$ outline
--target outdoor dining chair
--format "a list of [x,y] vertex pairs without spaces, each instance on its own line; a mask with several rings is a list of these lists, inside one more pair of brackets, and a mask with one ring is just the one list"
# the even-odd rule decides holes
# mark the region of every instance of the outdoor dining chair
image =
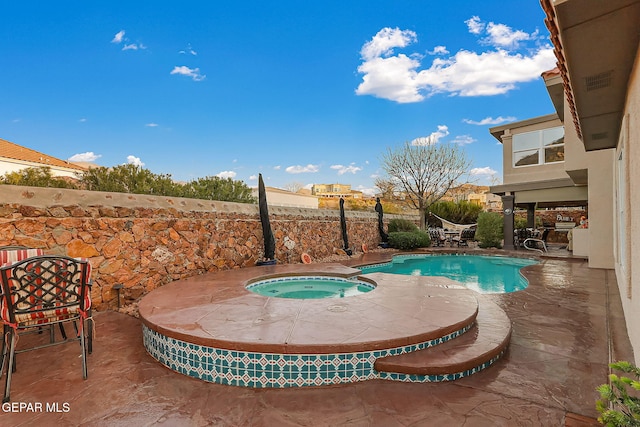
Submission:
[[[13,263],[24,260],[24,259],[35,256],[41,256],[45,254],[43,249],[39,248],[32,248],[20,245],[8,245],[6,246],[0,246],[0,266],[3,266],[9,263]],[[53,343],[55,339],[53,325],[50,325],[50,339]],[[60,326],[60,331],[63,339],[66,339],[66,333],[61,323]],[[7,327],[6,323],[3,328],[3,336],[7,335]],[[42,327],[38,327],[37,333],[42,333],[43,331]],[[2,294],[1,287],[0,289],[0,298]]]
[[[6,378],[3,402],[9,402],[12,373],[15,371],[15,354],[79,340],[81,349],[83,378],[87,378],[88,372],[86,356],[92,349],[92,329],[90,289],[91,266],[87,260],[73,258],[65,256],[43,255],[28,258],[18,262],[0,267],[0,281],[2,288],[2,296],[0,316],[5,326],[6,335],[3,340],[2,363],[0,373],[4,373],[6,367]],[[77,330],[76,337],[17,350],[18,337],[38,326],[47,326],[72,322]]]

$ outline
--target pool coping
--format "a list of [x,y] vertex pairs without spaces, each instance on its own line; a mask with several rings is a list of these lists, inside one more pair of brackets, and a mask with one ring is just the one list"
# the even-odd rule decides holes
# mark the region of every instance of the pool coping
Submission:
[[[258,267],[210,273],[174,282],[157,289],[143,298],[139,305],[140,318],[147,327],[166,336],[204,346],[224,349],[286,354],[304,354],[356,352],[365,350],[395,348],[428,341],[458,330],[472,322],[477,313],[476,292],[465,289],[452,280],[441,277],[398,276],[384,273],[359,274],[359,270],[336,264],[325,264],[309,272],[305,269],[278,266]],[[246,290],[246,284],[256,279],[302,274],[307,275],[339,275],[346,278],[357,276],[376,282],[376,290],[355,297],[320,300],[302,300],[265,297]],[[352,313],[350,329],[339,328],[326,337],[309,336],[304,325],[329,324],[336,319],[336,311]],[[403,295],[402,307],[388,307],[391,303],[385,299],[406,282],[415,282],[429,291],[419,299],[419,295]],[[225,315],[233,312],[233,325],[235,332],[223,330],[213,323],[216,319],[230,320]],[[444,311],[435,319],[425,322],[425,314],[443,310],[443,299],[456,308],[453,312]],[[251,331],[262,332],[267,328],[288,328],[288,333],[272,334],[268,337],[252,335]]]

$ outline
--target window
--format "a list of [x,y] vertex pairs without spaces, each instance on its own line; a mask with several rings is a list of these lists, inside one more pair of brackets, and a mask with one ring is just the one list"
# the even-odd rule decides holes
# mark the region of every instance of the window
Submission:
[[556,127],[539,131],[516,134],[513,137],[513,166],[516,167],[546,164],[564,161],[564,127]]

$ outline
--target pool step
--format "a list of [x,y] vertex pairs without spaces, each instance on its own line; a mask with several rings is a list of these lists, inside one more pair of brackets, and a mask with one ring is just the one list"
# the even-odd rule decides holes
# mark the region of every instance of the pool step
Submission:
[[477,368],[481,369],[489,365],[502,354],[509,344],[511,333],[511,321],[503,310],[494,303],[485,299],[478,298],[478,313],[475,326],[460,336],[437,346],[401,355],[384,357],[376,360],[375,367],[377,372],[395,373],[409,375],[440,375],[455,374],[468,371]]

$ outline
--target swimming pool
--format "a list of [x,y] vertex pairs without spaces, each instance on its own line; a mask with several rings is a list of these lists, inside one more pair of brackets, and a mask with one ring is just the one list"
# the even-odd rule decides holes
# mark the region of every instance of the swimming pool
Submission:
[[246,286],[246,289],[263,296],[283,298],[306,299],[343,298],[363,294],[375,289],[375,285],[360,280],[352,279],[345,279],[340,277],[322,276],[287,276],[253,282]]
[[529,284],[520,272],[520,268],[538,263],[534,260],[508,257],[459,254],[447,254],[445,255],[397,255],[390,263],[359,267],[363,273],[373,273],[378,272],[407,275],[428,276],[443,276],[460,282],[468,288],[481,293],[507,293],[525,289]]

